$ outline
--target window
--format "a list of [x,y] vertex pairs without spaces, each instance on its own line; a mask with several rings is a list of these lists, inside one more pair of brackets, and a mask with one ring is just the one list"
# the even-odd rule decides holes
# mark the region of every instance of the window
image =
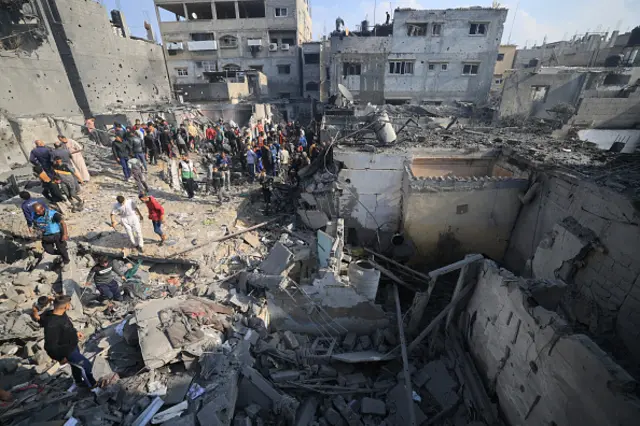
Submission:
[[549,87],[550,86],[531,86],[531,100],[534,101],[538,101],[545,102],[546,100],[547,95]]
[[305,86],[305,89],[308,91],[319,91],[319,84],[316,82],[307,82]]
[[505,56],[505,54],[503,53],[498,53],[497,57],[497,61],[503,61]]
[[295,39],[293,38],[282,38],[282,44],[287,44],[291,46],[295,45]]
[[413,74],[414,63],[410,61],[390,61],[389,64],[389,74]]
[[178,50],[174,50],[168,49],[167,51],[170,57],[171,56],[176,56],[178,54]]
[[606,86],[610,85],[614,85],[621,86],[626,85],[630,82],[631,75],[624,75],[622,74],[608,73],[604,79],[602,84]]
[[503,80],[502,78],[497,78],[499,79],[495,79],[494,82],[496,84],[502,84]]
[[441,70],[443,71],[447,71],[448,69],[448,63],[442,63],[441,66]]
[[236,19],[235,2],[228,1],[224,2],[215,2],[216,13],[217,19]]
[[319,64],[320,62],[320,54],[318,53],[311,53],[307,54],[304,54],[304,63],[307,64]]
[[236,37],[228,35],[227,35],[220,37],[220,48],[237,48],[238,46],[238,42]]
[[487,23],[471,23],[470,26],[469,34],[472,35],[484,35],[487,33],[488,25]]
[[426,36],[427,32],[427,28],[428,24],[424,23],[425,24],[407,24],[408,26],[408,36]]
[[270,38],[270,43],[275,44],[279,43],[278,42],[278,39],[276,38]]
[[357,75],[361,75],[361,64],[357,63],[343,63],[343,76]]
[[227,64],[222,67],[224,71],[240,71],[240,66],[235,64]]
[[262,18],[266,17],[266,13],[265,4],[264,0],[255,0],[245,1],[247,0],[237,2],[240,18]]
[[215,40],[214,34],[212,33],[192,33],[190,34],[192,42],[193,41],[208,41]]
[[287,65],[289,64],[285,65],[277,65],[278,74],[290,74],[291,72],[291,65]]
[[187,11],[187,20],[213,20],[211,5],[207,3],[186,3]]
[[431,71],[435,70],[435,64],[431,63],[429,63],[428,68],[429,71]]
[[178,76],[188,76],[188,69],[186,68],[175,68],[176,71]]
[[442,32],[442,24],[438,23],[434,23],[433,25],[432,23],[432,36],[440,36]]
[[288,12],[287,8],[283,8],[277,7],[275,9],[275,17],[286,17],[288,16]]
[[476,75],[478,74],[479,64],[463,64],[463,75]]

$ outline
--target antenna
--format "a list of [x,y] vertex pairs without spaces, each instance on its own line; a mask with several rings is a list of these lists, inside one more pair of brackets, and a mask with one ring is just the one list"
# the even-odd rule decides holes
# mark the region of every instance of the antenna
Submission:
[[[519,0],[516,6],[512,21],[512,24],[509,33],[507,44],[511,44],[511,38],[513,29],[518,11],[520,1]],[[526,44],[525,47],[526,49]]]

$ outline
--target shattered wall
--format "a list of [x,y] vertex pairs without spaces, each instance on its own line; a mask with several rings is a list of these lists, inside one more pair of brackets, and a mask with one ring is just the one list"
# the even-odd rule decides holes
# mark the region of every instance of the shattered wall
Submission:
[[340,150],[334,150],[334,160],[344,163],[344,167],[339,174],[339,184],[345,188],[337,199],[339,216],[345,219],[345,227],[354,229],[360,239],[366,241],[374,234],[376,229],[385,232],[396,232],[400,230],[402,218],[402,203],[403,193],[402,189],[404,169],[406,158],[404,154],[380,154]]
[[[624,345],[636,358],[640,356],[640,264],[636,258],[640,248],[640,230],[637,210],[633,200],[609,188],[558,174],[550,174],[539,177],[542,184],[540,193],[531,203],[524,206],[515,224],[505,259],[507,266],[514,271],[523,271],[528,260],[533,258],[534,273],[562,278],[570,285],[570,297],[567,301],[567,308],[572,320],[589,328],[592,333],[599,335],[614,333]],[[547,264],[544,270],[535,269],[536,264],[544,264],[543,258],[549,258],[550,249],[555,262]],[[597,243],[586,244],[583,237],[588,234],[597,238]]]
[[182,94],[184,101],[189,102],[214,101],[228,101],[237,102],[238,100],[249,96],[249,87],[246,80],[242,82],[226,82],[174,85],[174,89]]
[[521,204],[519,196],[528,186],[528,180],[504,177],[481,177],[465,178],[456,176],[424,178],[416,178],[408,168],[405,177],[406,194],[404,200],[404,231],[412,239],[422,257],[432,257],[436,255],[447,256],[442,251],[450,250],[453,257],[469,253],[480,253],[497,260],[502,259]]
[[[50,114],[65,116],[78,114],[79,110],[68,80],[64,66],[61,60],[49,26],[44,16],[41,2],[38,0],[33,3],[37,5],[38,16],[27,29],[38,30],[43,38],[43,42],[37,43],[29,42],[28,36],[23,35],[21,39],[11,36],[26,30],[17,26],[9,35],[4,35],[4,43],[0,45],[0,53],[3,57],[0,61],[0,109],[4,109],[17,116],[41,114]],[[0,23],[0,28],[5,25]]]
[[79,2],[72,0],[57,0],[49,2],[51,9],[49,20],[79,105],[85,115],[101,113],[113,106],[153,104],[170,101],[171,96],[162,47],[152,42],[121,37],[114,32],[105,8],[97,2]]
[[[387,59],[390,51],[391,41],[390,37],[351,37],[331,36],[331,65],[330,69],[331,89],[331,94],[338,93],[338,84],[342,84],[351,91],[354,97],[363,103],[370,102],[374,104],[383,104],[385,97],[385,75],[387,68]],[[345,64],[360,65],[360,75],[345,75]]]
[[479,272],[476,288],[466,310],[471,322],[466,334],[470,349],[491,392],[495,392],[504,416],[511,425],[546,425],[623,426],[636,424],[640,411],[640,401],[632,394],[638,383],[587,336],[573,333],[564,320],[553,311],[558,301],[558,289],[551,283],[524,280],[497,266],[494,262],[486,260]]
[[[523,70],[515,70],[509,73],[504,82],[499,112],[500,118],[516,115],[523,115],[544,118],[555,118],[547,111],[558,103],[566,103],[577,106],[588,75],[586,72],[543,70],[537,74],[529,69]],[[537,90],[547,90],[544,94],[538,93]]]
[[621,129],[633,128],[640,124],[640,91],[637,91],[628,98],[589,98],[583,99],[578,111],[572,122],[577,125],[585,125],[596,128]]

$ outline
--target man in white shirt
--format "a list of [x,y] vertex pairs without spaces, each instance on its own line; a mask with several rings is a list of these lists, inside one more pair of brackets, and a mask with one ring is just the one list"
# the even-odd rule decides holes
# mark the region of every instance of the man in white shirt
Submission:
[[115,218],[120,216],[120,220],[132,244],[141,252],[143,252],[144,241],[143,240],[141,225],[143,218],[142,214],[132,200],[126,199],[121,195],[116,197],[117,201],[114,205],[110,216],[111,220],[111,225],[115,230],[116,224]]

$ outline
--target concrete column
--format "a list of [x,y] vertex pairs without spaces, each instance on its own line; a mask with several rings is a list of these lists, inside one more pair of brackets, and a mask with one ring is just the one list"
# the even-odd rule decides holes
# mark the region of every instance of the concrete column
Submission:
[[215,2],[211,2],[211,7],[212,17],[215,21],[217,18],[216,10],[215,6]]
[[186,3],[183,3],[183,7],[185,18],[186,20],[190,20],[190,17],[188,15],[188,11]]
[[235,9],[236,19],[239,19],[239,6],[237,1],[235,2],[234,3]]

